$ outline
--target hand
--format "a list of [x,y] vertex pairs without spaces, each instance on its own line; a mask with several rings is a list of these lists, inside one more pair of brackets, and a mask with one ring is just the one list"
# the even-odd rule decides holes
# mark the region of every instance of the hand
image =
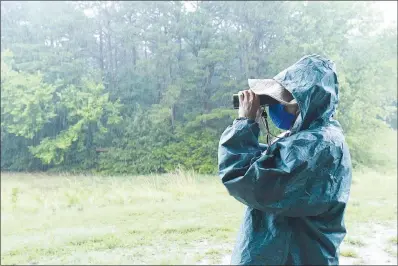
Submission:
[[259,96],[254,93],[253,91],[249,90],[239,91],[239,110],[238,112],[240,119],[241,117],[256,120],[257,115],[260,108],[260,103]]

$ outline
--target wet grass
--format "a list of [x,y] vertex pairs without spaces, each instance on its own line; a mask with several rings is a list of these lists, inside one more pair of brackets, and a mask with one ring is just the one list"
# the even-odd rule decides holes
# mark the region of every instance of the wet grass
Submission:
[[[2,264],[56,263],[69,264],[102,264],[106,263],[115,264],[181,264],[197,263],[197,258],[210,259],[217,262],[227,250],[221,247],[219,253],[207,251],[210,246],[233,244],[244,206],[233,200],[214,176],[199,176],[189,172],[177,172],[171,175],[102,178],[93,176],[50,176],[39,174],[2,174],[2,191],[1,195],[2,207],[2,234],[1,259]],[[187,251],[193,254],[186,256]]]
[[393,249],[392,247],[388,247],[383,250],[391,256],[396,258],[397,256],[397,249]]
[[[240,203],[230,197],[216,176],[202,176],[189,172],[180,171],[172,174],[128,177],[110,177],[3,173],[1,177],[1,264],[155,264],[159,265],[180,264],[218,264],[222,262],[223,257],[232,251],[244,208]],[[347,225],[349,234],[345,241],[350,245],[357,248],[363,247],[366,243],[354,234],[356,226],[364,223],[396,221],[396,177],[391,174],[381,175],[371,171],[357,172],[354,177],[356,181],[352,188],[352,201],[347,210]],[[354,257],[358,255],[350,249],[342,251],[342,256]],[[396,237],[386,242],[396,243]]]
[[395,245],[397,245],[398,243],[398,241],[397,236],[392,236],[394,237],[390,237],[388,241],[392,244]]
[[359,239],[353,239],[349,237],[348,237],[344,239],[345,242],[353,246],[362,247],[366,245],[367,244],[363,243],[365,242]]
[[341,256],[346,257],[353,258],[357,258],[358,256],[357,252],[355,250],[347,248],[347,249],[341,251],[340,254]]
[[381,173],[373,171],[370,169],[363,169],[354,173],[353,180],[356,181],[352,185],[349,204],[347,208],[347,213],[346,217],[348,226],[358,223],[368,222],[371,223],[379,223],[385,221],[396,221],[397,217],[397,204],[396,200],[397,196],[397,176],[396,172],[388,173]]

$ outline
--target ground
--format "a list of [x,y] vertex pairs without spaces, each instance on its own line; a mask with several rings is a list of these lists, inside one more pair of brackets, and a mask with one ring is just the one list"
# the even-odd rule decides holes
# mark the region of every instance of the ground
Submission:
[[[245,207],[230,197],[216,176],[202,176],[189,172],[177,172],[173,174],[130,177],[106,177],[34,174],[19,174],[1,173],[1,264],[181,264],[228,264],[242,215]],[[354,173],[351,197],[346,217],[348,233],[341,248],[340,264],[351,264],[385,264],[397,265],[397,183],[396,172],[382,173],[369,170],[362,170]]]

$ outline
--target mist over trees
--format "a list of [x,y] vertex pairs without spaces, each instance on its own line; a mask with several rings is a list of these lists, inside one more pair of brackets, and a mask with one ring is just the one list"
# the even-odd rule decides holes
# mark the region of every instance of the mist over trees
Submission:
[[141,174],[172,171],[178,166],[204,173],[216,173],[218,137],[237,115],[237,111],[232,109],[232,94],[248,87],[247,78],[270,78],[305,55],[315,53],[326,56],[336,63],[340,87],[340,100],[337,117],[343,127],[355,165],[383,167],[396,163],[397,94],[397,24],[385,25],[382,19],[383,15],[368,2],[293,2],[277,1],[245,2],[199,1],[191,2],[191,9],[181,1],[129,2],[125,1],[67,2],[1,2],[1,171],[90,171],[108,174]]

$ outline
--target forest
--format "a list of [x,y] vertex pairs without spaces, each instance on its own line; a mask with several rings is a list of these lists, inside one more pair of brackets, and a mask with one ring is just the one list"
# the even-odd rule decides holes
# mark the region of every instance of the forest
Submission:
[[[1,1],[1,171],[54,172],[89,172],[106,175],[164,173],[180,168],[187,169],[203,174],[217,173],[217,145],[222,132],[237,116],[237,111],[232,108],[232,94],[247,88],[247,78],[270,78],[308,54],[320,54],[336,62],[338,75],[340,100],[336,117],[342,125],[355,167],[389,168],[396,167],[397,91],[397,23],[385,23],[380,10],[374,7],[374,2],[251,1],[247,2],[203,1],[141,1],[64,1],[10,2]],[[271,131],[278,133],[274,126]]]

